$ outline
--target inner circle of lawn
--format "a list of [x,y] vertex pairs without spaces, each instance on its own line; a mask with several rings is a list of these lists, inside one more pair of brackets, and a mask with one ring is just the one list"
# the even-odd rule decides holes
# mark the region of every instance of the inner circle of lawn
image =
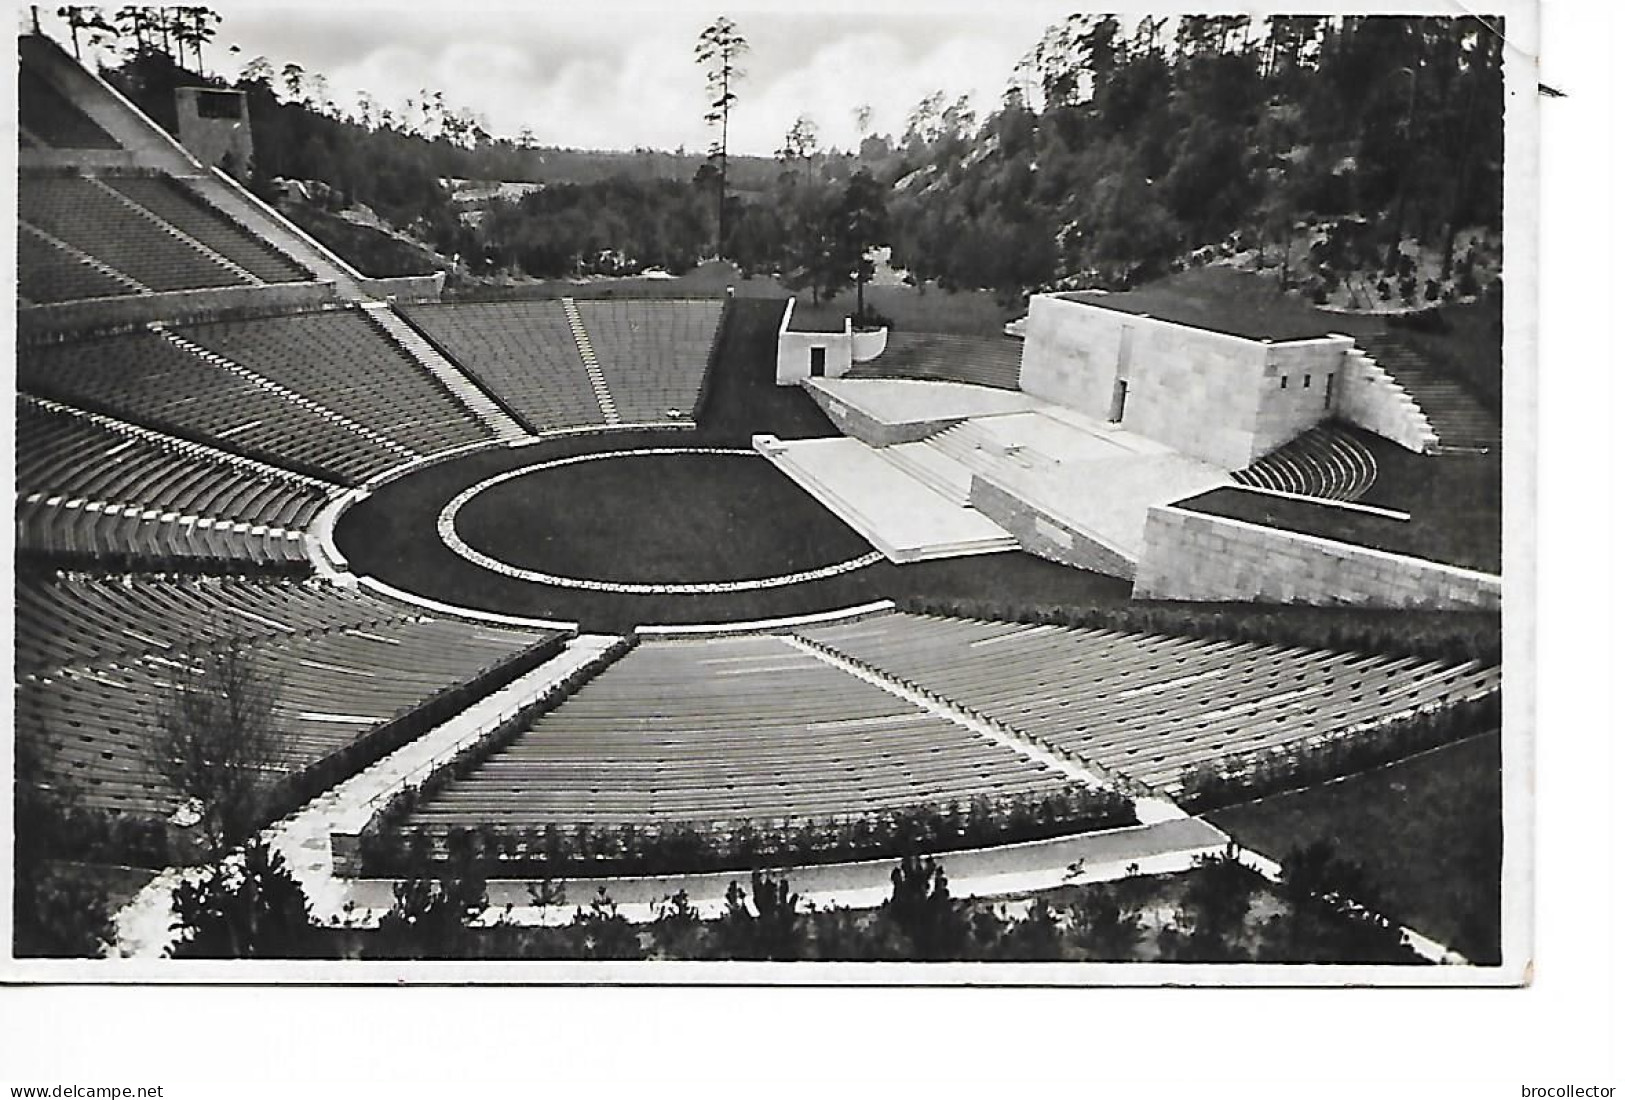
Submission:
[[547,468],[499,482],[467,499],[455,517],[456,532],[471,547],[506,564],[578,579],[635,583],[704,583],[760,579],[832,565],[871,553],[871,546],[764,458],[754,454],[657,452],[619,455]]

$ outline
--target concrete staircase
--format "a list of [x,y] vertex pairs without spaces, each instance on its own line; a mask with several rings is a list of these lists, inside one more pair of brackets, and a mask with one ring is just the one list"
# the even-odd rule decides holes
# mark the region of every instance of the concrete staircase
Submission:
[[584,323],[573,298],[566,297],[561,299],[571,331],[606,423],[612,426],[620,424],[622,420],[616,407],[612,393],[598,363]]
[[360,304],[363,315],[388,338],[401,348],[503,443],[515,443],[530,438],[529,433],[459,369],[396,313],[387,303],[371,301]]
[[1273,491],[1337,501],[1357,501],[1376,481],[1378,470],[1375,459],[1361,441],[1334,425],[1322,423],[1232,475],[1240,484]]
[[1017,540],[994,522],[972,508],[961,507],[933,491],[923,491],[923,484],[884,456],[882,450],[842,437],[784,442],[768,437],[757,437],[755,449],[895,564],[1020,549]]
[[1360,338],[1359,349],[1376,362],[1412,399],[1425,415],[1437,436],[1436,449],[1441,451],[1464,450],[1479,451],[1497,449],[1501,446],[1501,427],[1497,419],[1460,385],[1395,335],[1385,333]]
[[1436,453],[1440,445],[1439,436],[1423,409],[1411,395],[1374,357],[1356,347],[1348,351],[1337,394],[1337,410],[1343,419],[1418,453]]
[[969,472],[1002,481],[1009,480],[1013,463],[1030,466],[1019,457],[1019,450],[1012,451],[974,420],[967,420],[927,437],[923,442]]
[[886,447],[879,451],[880,455],[895,466],[960,507],[971,507],[970,494],[973,472],[943,450],[933,446],[929,441],[923,440]]

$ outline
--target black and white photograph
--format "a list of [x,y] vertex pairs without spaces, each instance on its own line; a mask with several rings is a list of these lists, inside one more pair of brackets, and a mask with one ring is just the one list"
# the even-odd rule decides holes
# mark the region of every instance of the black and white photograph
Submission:
[[1390,12],[1086,10],[1051,4],[706,8],[265,7],[16,7],[14,644],[3,980],[13,983],[1526,987],[1534,974],[1536,110],[1565,93],[1537,81],[1535,3]]
[[[1581,121],[1612,85],[1570,62],[1577,39],[1600,57],[1616,20],[1536,2],[1081,9],[1052,1],[430,6],[402,1],[352,5],[16,6],[14,357],[12,669],[0,859],[0,1081],[20,1096],[266,1095],[264,1082],[464,1083],[520,1067],[534,1029],[556,1086],[631,1078],[680,1092],[694,1058],[766,1085],[761,1058],[806,1082],[952,1083],[1010,1094],[1029,1079],[1184,1096],[1196,1079],[1371,1096],[1358,1082],[1496,1083],[1472,1095],[1605,1096],[1618,1081],[1617,1041],[1581,995],[1535,1025],[1531,1001],[1603,976],[1620,838],[1611,799],[1611,504],[1613,136]],[[253,1034],[272,1058],[245,1076],[217,1029]],[[1546,53],[1549,8],[1566,18],[1553,64]],[[636,1058],[614,1038],[636,1020]]]

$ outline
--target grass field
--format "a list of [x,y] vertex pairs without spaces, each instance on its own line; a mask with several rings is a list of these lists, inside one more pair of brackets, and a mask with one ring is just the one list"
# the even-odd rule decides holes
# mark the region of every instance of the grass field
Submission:
[[1383,895],[1380,904],[1384,913],[1484,964],[1499,963],[1501,823],[1501,738],[1492,732],[1334,783],[1215,812],[1207,818],[1241,843],[1278,860],[1320,838],[1331,842],[1340,856],[1362,864]]
[[640,583],[695,583],[763,578],[827,566],[871,553],[871,546],[766,460],[753,454],[673,454],[619,457],[552,468],[501,482],[470,499],[458,515],[458,531],[473,547],[509,564],[569,577]]
[[1502,476],[1499,455],[1419,455],[1374,434],[1345,424],[1339,427],[1359,439],[1377,461],[1378,480],[1359,502],[1409,513],[1408,522],[1305,501],[1283,499],[1223,487],[1179,502],[1185,508],[1285,530],[1298,531],[1493,574],[1501,571]]
[[1298,296],[1283,295],[1272,277],[1218,265],[1188,270],[1125,292],[1077,295],[1078,300],[1122,312],[1148,314],[1156,318],[1248,338],[1281,341],[1321,337],[1331,332],[1354,333],[1363,328],[1381,328],[1381,320],[1323,312]]
[[1464,385],[1493,415],[1500,416],[1503,399],[1504,362],[1501,287],[1498,283],[1473,302],[1445,304],[1425,318],[1392,320],[1389,326],[1403,341]]
[[[872,286],[865,289],[865,306],[888,318],[899,331],[935,332],[962,335],[1001,335],[1005,324],[1025,312],[1024,306],[1002,306],[992,292],[976,290],[944,291],[931,284],[922,287],[896,286]],[[814,306],[807,291],[797,296],[796,327],[807,330],[822,328],[840,329],[842,318],[856,311],[856,291],[846,290],[831,300]]]

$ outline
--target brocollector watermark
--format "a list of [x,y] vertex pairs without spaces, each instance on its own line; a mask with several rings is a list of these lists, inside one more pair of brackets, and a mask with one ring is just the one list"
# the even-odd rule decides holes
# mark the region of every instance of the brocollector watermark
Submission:
[[1606,1086],[1589,1086],[1567,1085],[1545,1087],[1544,1086],[1521,1086],[1521,1096],[1529,1098],[1546,1098],[1546,1100],[1571,1100],[1571,1098],[1612,1098],[1615,1094],[1615,1088]]

